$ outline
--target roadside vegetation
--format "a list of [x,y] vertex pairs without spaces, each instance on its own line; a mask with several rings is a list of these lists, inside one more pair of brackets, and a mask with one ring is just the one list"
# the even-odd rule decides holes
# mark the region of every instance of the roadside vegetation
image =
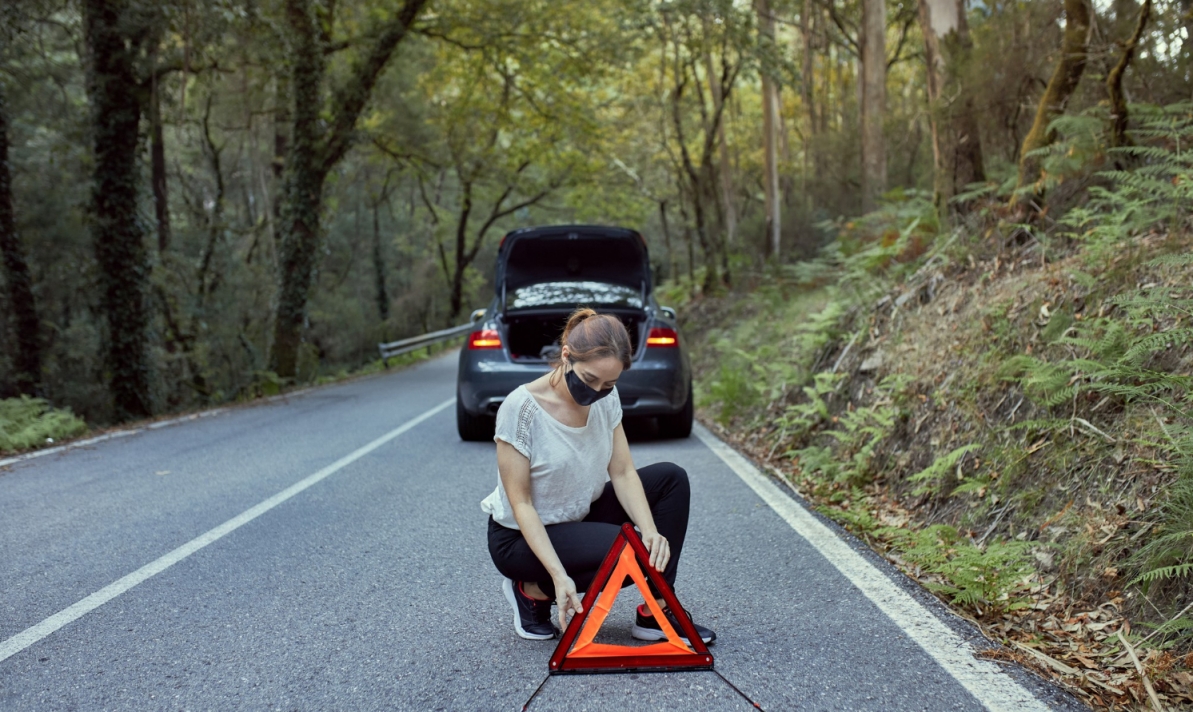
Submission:
[[831,518],[842,524],[1003,644],[1011,657],[1055,678],[1098,707],[1177,707],[1193,703],[1193,381],[1193,169],[1193,106],[1131,107],[1140,122],[1131,144],[1112,148],[1097,112],[1054,122],[1061,141],[1039,155],[1054,190],[1079,185],[1046,220],[1016,224],[1005,207],[1014,183],[982,185],[961,198],[978,204],[953,227],[941,225],[929,195],[894,191],[874,213],[822,225],[833,239],[816,258],[790,267],[754,273],[740,291],[686,304],[685,333],[694,346],[701,416]]
[[55,443],[85,433],[87,429],[86,423],[77,417],[68,409],[53,409],[44,400],[22,396],[22,397],[0,400],[0,454],[9,453]]

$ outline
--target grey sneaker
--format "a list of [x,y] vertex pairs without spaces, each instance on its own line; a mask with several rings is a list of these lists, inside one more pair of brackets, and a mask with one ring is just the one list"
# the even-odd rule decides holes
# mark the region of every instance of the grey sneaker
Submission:
[[514,611],[514,627],[517,634],[524,639],[535,640],[546,640],[553,639],[557,633],[551,619],[551,602],[537,600],[528,596],[522,591],[521,584],[505,578],[502,585],[504,594]]
[[[636,612],[636,620],[631,632],[632,637],[640,640],[651,641],[658,641],[663,640],[667,637],[653,615],[647,609],[644,616],[644,606],[639,606]],[[697,624],[692,620],[694,628],[705,644],[713,644],[716,639],[716,633],[710,629]],[[664,613],[672,627],[681,637],[684,643],[690,645],[689,639],[683,636],[683,630],[675,617],[669,609],[664,608]],[[691,621],[690,613],[688,614]]]

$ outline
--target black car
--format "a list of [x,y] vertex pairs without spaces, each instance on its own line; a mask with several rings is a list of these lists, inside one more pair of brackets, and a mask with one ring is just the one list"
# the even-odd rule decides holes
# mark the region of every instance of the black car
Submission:
[[675,310],[658,305],[653,295],[647,247],[642,234],[628,228],[580,225],[525,228],[507,233],[499,246],[496,268],[496,295],[488,308],[474,313],[475,329],[460,352],[457,393],[457,421],[459,434],[463,440],[490,440],[494,433],[495,413],[511,391],[551,370],[548,361],[559,353],[562,331],[571,312],[582,305],[620,318],[628,330],[633,351],[632,367],[619,378],[617,388],[625,417],[654,416],[663,437],[687,437],[692,429],[693,409],[690,362],[677,328]]

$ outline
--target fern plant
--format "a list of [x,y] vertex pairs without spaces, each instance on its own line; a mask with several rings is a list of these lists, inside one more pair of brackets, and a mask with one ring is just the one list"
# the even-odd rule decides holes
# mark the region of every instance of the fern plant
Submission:
[[37,447],[56,440],[61,440],[81,434],[87,430],[86,423],[74,415],[69,408],[61,409],[52,408],[45,400],[26,396],[0,400],[0,452],[10,452]]
[[904,560],[919,567],[923,571],[940,577],[944,582],[925,582],[926,587],[947,596],[955,603],[975,609],[979,613],[1001,613],[1031,605],[1022,594],[1026,579],[1036,570],[1030,559],[1030,550],[1039,544],[1019,541],[992,541],[982,548],[970,543],[953,527],[941,524],[915,530],[888,527],[875,530],[874,534],[887,540],[899,550]]
[[909,477],[907,481],[920,484],[912,493],[917,495],[926,493],[937,494],[941,493],[943,485],[950,474],[968,454],[977,450],[980,446],[974,442],[955,449],[947,454],[935,459],[933,463],[923,470]]
[[[1161,107],[1135,104],[1130,112],[1139,124],[1132,132],[1137,144],[1108,149],[1110,156],[1133,167],[1099,171],[1096,176],[1108,185],[1091,187],[1089,203],[1069,211],[1060,221],[1069,236],[1088,244],[1087,259],[1092,263],[1102,262],[1123,243],[1157,228],[1173,231],[1188,227],[1193,200],[1193,150],[1193,103],[1184,103]],[[1050,150],[1064,151],[1066,146],[1062,143]]]

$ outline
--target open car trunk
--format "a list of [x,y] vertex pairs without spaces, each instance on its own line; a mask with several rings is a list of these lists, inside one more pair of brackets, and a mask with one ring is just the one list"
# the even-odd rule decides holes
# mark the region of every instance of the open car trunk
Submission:
[[[517,362],[541,362],[556,357],[560,350],[560,338],[573,308],[539,309],[507,313],[504,318],[505,338],[512,359]],[[593,305],[599,312],[617,315],[626,327],[630,338],[632,353],[636,356],[643,340],[642,333],[646,318],[642,309],[611,308]]]
[[498,252],[496,289],[500,306],[504,340],[514,361],[539,362],[548,360],[558,353],[560,338],[569,316],[577,307],[586,306],[619,317],[627,329],[635,356],[644,341],[645,311],[651,288],[651,278],[645,241],[637,231],[614,227],[574,225],[516,230],[506,235]]

